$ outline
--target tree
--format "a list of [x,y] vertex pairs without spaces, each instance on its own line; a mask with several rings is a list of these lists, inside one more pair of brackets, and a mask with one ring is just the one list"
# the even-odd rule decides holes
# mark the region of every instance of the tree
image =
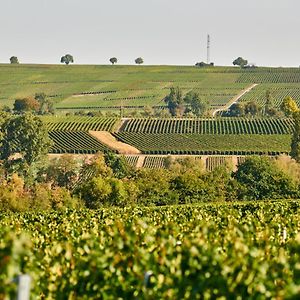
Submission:
[[16,56],[12,56],[11,58],[10,56],[10,63],[13,64],[19,64],[18,58]]
[[266,100],[264,108],[264,114],[268,116],[276,116],[278,113],[276,108],[275,107],[274,103],[274,99],[271,91],[270,90],[266,90]]
[[106,165],[112,169],[114,176],[120,179],[126,177],[130,176],[130,175],[132,172],[132,170],[124,158],[125,157],[115,155],[113,152],[109,152],[104,155],[104,158]]
[[143,64],[144,63],[143,58],[139,57],[135,59],[135,63],[138,64]]
[[248,63],[249,62],[241,57],[239,57],[233,61],[233,65],[237,65],[241,67],[241,68],[245,67]]
[[232,117],[239,117],[244,115],[244,106],[240,103],[233,103],[229,108],[228,115]]
[[294,127],[294,128],[291,145],[291,157],[297,161],[299,164],[300,160],[300,111],[298,111],[293,113]]
[[289,96],[283,100],[283,101],[280,107],[282,111],[283,111],[286,116],[292,116],[293,113],[297,111],[298,111],[298,107],[296,101]]
[[38,101],[31,97],[26,97],[28,98],[16,99],[13,106],[14,111],[18,112],[31,111],[38,111],[40,106],[38,102]]
[[38,109],[39,114],[52,113],[53,113],[54,109],[53,108],[53,103],[48,98],[47,100],[47,95],[44,93],[36,93],[34,98],[39,104],[39,111]]
[[298,194],[296,185],[291,178],[281,171],[271,159],[266,157],[253,157],[245,159],[247,160],[239,166],[234,176],[240,186],[238,190],[238,198],[241,200],[256,200],[297,197]]
[[7,162],[15,157],[20,157],[16,161],[20,162],[29,166],[33,163],[41,159],[48,151],[52,143],[48,136],[46,125],[37,117],[30,113],[26,113],[16,117],[12,117],[6,120],[2,127],[4,133],[3,138],[0,158]]
[[254,116],[258,114],[260,110],[260,108],[257,104],[256,102],[252,101],[251,101],[247,103],[246,104],[244,108],[246,116],[247,115],[249,115]]
[[61,57],[61,63],[65,63],[67,65],[70,63],[74,63],[74,60],[72,55],[68,54],[67,54]]
[[172,87],[171,86],[169,95],[166,96],[164,100],[168,107],[169,111],[173,117],[174,116],[180,115],[182,114],[184,109],[183,104],[183,98],[181,89],[178,87],[176,88]]
[[202,67],[200,68],[205,67],[213,67],[214,65],[214,63],[212,62],[208,64],[209,63],[202,62],[198,62],[194,65],[197,67]]
[[204,102],[200,99],[199,94],[191,91],[192,92],[187,93],[184,99],[185,102],[190,105],[191,112],[197,116],[202,116],[205,112],[207,109],[207,103]]
[[58,158],[51,159],[50,164],[40,170],[39,174],[39,178],[44,182],[50,182],[57,186],[64,187],[71,189],[75,185],[79,178],[79,174],[80,170],[79,164],[72,155],[65,154]]
[[116,62],[117,64],[117,58],[116,57],[112,57],[111,59],[110,57],[110,62],[114,65]]

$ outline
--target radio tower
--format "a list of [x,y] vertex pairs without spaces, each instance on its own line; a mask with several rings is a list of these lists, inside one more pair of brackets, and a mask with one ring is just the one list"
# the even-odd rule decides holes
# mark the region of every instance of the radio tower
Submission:
[[210,36],[208,33],[207,38],[207,64],[211,63],[210,62]]

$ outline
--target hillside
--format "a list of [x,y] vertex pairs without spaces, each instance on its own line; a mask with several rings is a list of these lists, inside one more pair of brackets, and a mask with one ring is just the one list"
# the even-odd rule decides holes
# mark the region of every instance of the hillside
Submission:
[[279,105],[284,96],[291,95],[300,103],[300,68],[259,68],[242,70],[236,67],[225,67],[199,68],[192,66],[147,66],[71,65],[14,65],[0,64],[0,104],[11,106],[16,98],[31,96],[39,92],[44,92],[52,99],[58,112],[70,112],[78,110],[97,110],[118,112],[121,107],[126,110],[143,110],[145,106],[156,108],[166,107],[163,99],[169,92],[170,86],[179,86],[185,93],[192,90],[198,92],[202,99],[209,102],[210,108],[215,109],[223,106],[251,84],[258,84],[253,90],[243,96],[241,100],[258,100],[262,105],[265,101],[264,96],[267,89],[274,93],[275,103]]

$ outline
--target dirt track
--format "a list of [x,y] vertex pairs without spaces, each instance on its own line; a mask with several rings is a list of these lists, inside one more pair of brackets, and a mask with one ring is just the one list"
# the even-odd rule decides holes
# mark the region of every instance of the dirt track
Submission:
[[250,91],[259,84],[252,84],[252,85],[248,87],[242,91],[228,102],[226,105],[221,108],[219,108],[213,111],[213,117],[215,116],[217,112],[223,111],[229,109],[230,106],[235,103],[244,95]]
[[105,131],[89,131],[89,135],[90,134],[99,140],[100,142],[117,151],[121,154],[139,154],[141,153],[138,149],[134,147],[124,143],[116,140],[109,132]]

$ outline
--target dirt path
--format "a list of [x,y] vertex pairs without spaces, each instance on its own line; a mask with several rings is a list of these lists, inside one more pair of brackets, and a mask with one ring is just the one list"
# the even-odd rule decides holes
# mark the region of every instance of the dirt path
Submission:
[[141,153],[138,149],[134,147],[124,143],[116,140],[116,138],[112,136],[109,132],[105,131],[89,131],[89,133],[101,142],[111,148],[117,151],[121,154],[139,154]]
[[213,114],[213,118],[218,112],[223,111],[229,109],[230,106],[235,103],[238,102],[239,99],[259,84],[252,84],[252,85],[248,87],[242,91],[228,102],[226,105],[213,111],[212,116]]

